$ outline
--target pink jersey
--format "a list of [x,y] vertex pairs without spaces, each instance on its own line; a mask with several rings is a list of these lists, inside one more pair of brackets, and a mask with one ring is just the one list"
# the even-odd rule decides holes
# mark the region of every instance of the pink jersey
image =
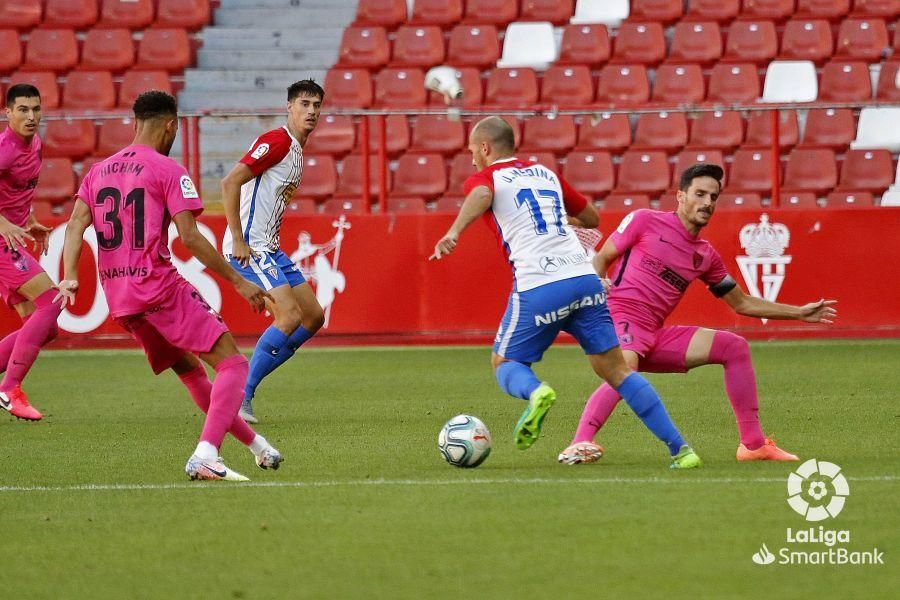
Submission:
[[202,211],[202,203],[191,179],[183,167],[171,159],[144,145],[131,145],[92,167],[79,189],[78,197],[90,207],[98,243],[98,268],[112,317],[118,317],[143,313],[159,305],[161,301],[173,294],[182,279],[171,262],[168,246],[168,228],[173,215],[188,209],[198,216]]
[[0,134],[0,214],[12,223],[20,227],[25,227],[31,210],[31,206],[41,167],[42,153],[42,142],[37,133],[28,144],[9,127]]
[[719,253],[706,241],[689,233],[675,213],[649,210],[638,210],[627,215],[609,239],[622,256],[612,274],[613,287],[610,292],[608,302],[615,319],[617,312],[625,312],[638,325],[651,330],[657,330],[678,304],[691,282],[698,278],[704,282],[715,295],[722,296],[737,285],[729,275]]

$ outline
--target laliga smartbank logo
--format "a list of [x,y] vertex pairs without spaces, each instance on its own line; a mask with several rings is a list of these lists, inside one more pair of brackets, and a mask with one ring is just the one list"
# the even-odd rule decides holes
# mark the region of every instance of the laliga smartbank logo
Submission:
[[[883,552],[876,547],[866,551],[852,550],[842,545],[851,543],[851,531],[844,529],[833,529],[820,525],[816,528],[800,529],[786,528],[785,544],[803,545],[791,547],[785,546],[772,553],[764,542],[752,556],[753,562],[760,565],[780,564],[785,565],[884,565]],[[788,505],[808,522],[817,522],[836,518],[841,512],[850,493],[849,485],[839,466],[833,463],[811,459],[802,464],[787,477]]]

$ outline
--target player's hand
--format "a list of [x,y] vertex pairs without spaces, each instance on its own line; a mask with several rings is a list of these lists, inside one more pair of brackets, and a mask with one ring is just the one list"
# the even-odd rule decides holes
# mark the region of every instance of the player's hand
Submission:
[[28,224],[26,231],[32,236],[34,241],[33,248],[34,252],[39,255],[48,253],[49,243],[49,233],[53,230],[49,227],[45,226],[37,221],[36,219],[32,219]]
[[231,257],[237,261],[241,266],[245,267],[249,264],[249,260],[253,252],[247,243],[241,238],[234,238],[232,246]]
[[74,305],[75,301],[75,296],[79,288],[79,284],[77,280],[62,280],[56,287],[58,292],[51,302],[58,303],[63,309],[68,305]]
[[445,236],[438,241],[435,247],[434,254],[429,257],[429,260],[440,260],[445,255],[451,254],[454,250],[458,241],[458,234],[448,232]]
[[0,224],[0,235],[10,249],[14,249],[19,246],[25,247],[27,241],[34,241],[34,237],[25,229],[14,224],[4,219]]
[[832,319],[836,317],[837,311],[832,307],[838,302],[835,300],[829,300],[821,299],[817,302],[810,303],[800,307],[800,320],[811,323],[822,323],[829,324],[834,323]]
[[265,308],[266,299],[274,303],[274,299],[264,290],[258,286],[246,280],[242,279],[235,284],[236,291],[247,300],[256,312],[262,312]]

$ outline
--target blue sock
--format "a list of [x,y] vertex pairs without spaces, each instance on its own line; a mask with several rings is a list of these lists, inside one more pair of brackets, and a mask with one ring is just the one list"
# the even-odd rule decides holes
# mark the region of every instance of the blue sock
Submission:
[[621,384],[616,390],[652,433],[667,445],[671,455],[675,455],[685,443],[683,438],[670,418],[657,393],[650,383],[637,372],[633,372]]
[[314,335],[302,326],[298,326],[296,330],[289,336],[286,343],[279,351],[275,358],[275,366],[273,369],[278,367],[292,357],[302,344],[309,340]]
[[522,363],[511,361],[507,361],[502,363],[496,370],[495,374],[499,385],[502,390],[509,395],[527,400],[529,400],[530,394],[541,384],[535,375],[531,368]]
[[273,325],[265,330],[259,339],[250,361],[249,373],[247,379],[244,397],[248,399],[254,396],[256,388],[262,380],[278,366],[278,355],[286,345],[289,338]]

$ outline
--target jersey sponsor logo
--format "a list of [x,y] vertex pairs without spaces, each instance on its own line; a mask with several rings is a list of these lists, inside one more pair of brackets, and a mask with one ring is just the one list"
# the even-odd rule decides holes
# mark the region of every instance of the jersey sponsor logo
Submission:
[[690,282],[672,269],[664,264],[662,260],[651,255],[646,255],[641,258],[640,265],[641,269],[655,275],[668,284],[682,292],[686,290]]
[[628,226],[632,221],[634,217],[634,211],[625,216],[619,225],[616,231],[621,234],[624,233]]
[[187,175],[182,175],[180,179],[180,185],[183,198],[188,199],[195,199],[200,197],[191,178]]
[[[780,223],[770,223],[768,213],[762,213],[759,223],[751,223],[744,226],[739,233],[739,241],[746,254],[737,256],[736,260],[751,296],[775,302],[785,279],[786,267],[792,260],[792,256],[783,254],[790,242],[790,233],[787,227]],[[761,319],[765,325],[768,319]]]
[[270,148],[267,143],[262,143],[255,148],[250,156],[254,159],[257,160],[264,156],[268,152]]
[[[352,227],[343,214],[331,224],[337,231],[332,239],[322,244],[313,244],[311,235],[303,230],[298,236],[298,247],[290,256],[291,261],[295,264],[303,276],[315,289],[317,301],[324,310],[325,318],[323,328],[327,328],[329,324],[331,311],[337,295],[345,290],[346,282],[345,276],[339,269],[339,263],[341,248],[345,235],[345,231]],[[333,253],[332,257],[329,261],[329,255]]]
[[605,303],[605,294],[599,292],[592,295],[586,296],[569,304],[552,311],[534,317],[536,326],[547,325],[562,320],[566,318],[576,311],[584,307],[601,305]]
[[539,261],[540,268],[546,273],[550,274],[558,272],[561,268],[572,265],[580,264],[587,261],[587,255],[583,252],[562,256],[542,256]]

